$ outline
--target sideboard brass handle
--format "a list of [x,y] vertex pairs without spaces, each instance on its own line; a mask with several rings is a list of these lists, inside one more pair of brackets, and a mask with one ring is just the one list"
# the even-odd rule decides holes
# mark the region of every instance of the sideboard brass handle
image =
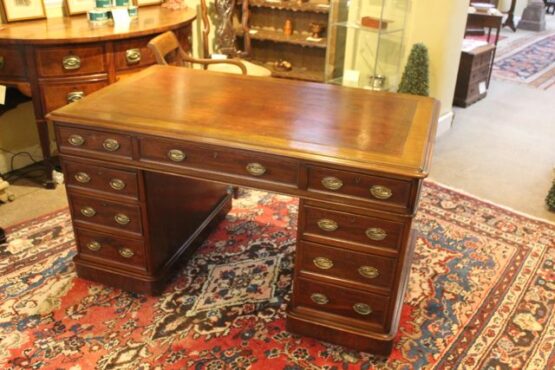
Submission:
[[76,70],[80,68],[81,64],[81,60],[79,56],[73,55],[68,55],[63,58],[62,63],[64,70]]
[[4,56],[0,56],[0,69],[3,69],[5,65],[5,60]]
[[129,248],[121,248],[117,250],[121,256],[125,258],[129,258],[133,257],[135,253]]
[[122,213],[119,213],[114,216],[114,220],[119,224],[124,226],[130,223],[130,218],[126,215]]
[[71,103],[78,101],[84,98],[85,94],[84,91],[72,91],[67,94],[66,99],[68,104]]
[[105,150],[108,151],[112,152],[117,151],[120,147],[120,146],[119,142],[115,139],[111,138],[106,138],[108,139],[105,139],[102,145]]
[[366,278],[373,279],[378,277],[379,275],[379,270],[376,268],[372,266],[362,266],[358,268],[358,271],[360,275]]
[[333,261],[331,259],[324,257],[317,257],[313,259],[313,262],[316,267],[320,269],[326,270],[331,269],[334,265]]
[[320,229],[325,231],[330,232],[337,230],[339,226],[338,227],[338,223],[332,220],[328,219],[321,219],[317,221],[317,224]]
[[86,247],[90,250],[95,252],[101,249],[101,244],[97,241],[93,240],[86,244]]
[[125,51],[126,59],[128,64],[136,64],[140,62],[141,60],[141,53],[140,49],[136,48],[132,48],[134,49],[129,49]]
[[122,180],[117,178],[114,178],[110,180],[109,184],[111,188],[117,191],[121,191],[122,190],[126,187],[126,183]]
[[252,162],[254,163],[249,163],[246,167],[247,172],[250,174],[254,176],[261,176],[265,174],[266,172],[266,168],[262,165],[260,163]]
[[173,149],[168,151],[167,155],[170,160],[174,162],[180,162],[186,159],[187,156],[186,155],[183,151],[177,149]]
[[86,207],[82,207],[80,211],[83,216],[88,217],[92,217],[96,215],[96,212],[94,208],[88,206]]
[[362,303],[357,303],[353,305],[353,307],[354,311],[359,314],[365,316],[369,315],[372,313],[372,309],[368,304]]
[[91,178],[87,173],[83,172],[79,172],[74,175],[75,180],[80,183],[89,183],[91,180]]
[[385,200],[390,198],[392,195],[392,190],[389,188],[384,186],[378,185],[373,185],[370,189],[370,193],[376,198],[381,200]]
[[310,297],[313,302],[319,305],[325,305],[325,304],[329,303],[329,299],[323,294],[319,293],[315,293],[310,296]]
[[330,190],[338,190],[343,186],[343,182],[339,178],[330,176],[328,177],[324,177],[321,182],[324,187]]
[[82,136],[74,134],[72,135],[70,135],[68,139],[68,143],[74,146],[80,146],[84,144],[85,140]]
[[387,235],[386,231],[380,228],[368,228],[365,232],[366,236],[370,239],[375,241],[379,241],[384,240],[387,236]]

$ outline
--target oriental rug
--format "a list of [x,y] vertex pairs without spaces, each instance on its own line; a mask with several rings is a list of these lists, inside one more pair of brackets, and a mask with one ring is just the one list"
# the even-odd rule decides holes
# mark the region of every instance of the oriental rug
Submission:
[[533,87],[547,90],[555,85],[555,31],[549,31],[535,36],[515,40],[506,44],[497,51],[493,69],[493,77],[527,84]]
[[402,313],[402,321],[393,354],[386,359],[291,334],[284,329],[286,306],[290,298],[298,201],[294,198],[257,191],[242,191],[231,212],[159,298],[133,294],[76,278],[71,259],[76,252],[68,210],[64,210],[8,228],[9,242],[0,249],[0,369],[279,369],[290,370],[313,369],[547,369],[555,366],[555,266],[555,225],[521,215],[431,182],[425,182],[416,225],[418,232],[416,251]]

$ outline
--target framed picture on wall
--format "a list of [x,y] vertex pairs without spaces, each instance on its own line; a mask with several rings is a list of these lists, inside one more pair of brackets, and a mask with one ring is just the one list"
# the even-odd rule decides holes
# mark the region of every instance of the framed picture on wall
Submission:
[[3,20],[6,22],[11,22],[46,18],[46,13],[43,0],[1,0]]
[[72,15],[83,14],[90,10],[94,9],[96,5],[96,1],[94,0],[66,0],[65,2],[66,6],[66,10],[68,15]]
[[153,5],[158,5],[162,3],[164,1],[162,0],[134,0],[135,5],[139,6],[137,7]]

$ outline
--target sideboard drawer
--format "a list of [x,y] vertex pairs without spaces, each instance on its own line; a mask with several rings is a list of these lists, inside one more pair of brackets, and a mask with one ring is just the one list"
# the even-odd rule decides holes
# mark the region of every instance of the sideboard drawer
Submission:
[[24,77],[26,74],[26,66],[25,61],[20,50],[15,46],[4,45],[0,47],[0,76],[8,76],[9,78],[13,78]]
[[147,46],[148,42],[155,36],[145,37],[119,41],[114,44],[114,54],[116,69],[118,71],[145,67],[156,63],[154,56]]
[[108,85],[108,80],[101,80],[99,81],[85,82],[61,84],[41,84],[42,97],[44,102],[44,108],[46,113],[54,110],[70,103],[81,99],[87,95]]
[[36,60],[39,77],[56,77],[78,75],[100,73],[106,72],[106,65],[103,45],[95,44],[91,45],[81,45],[73,47],[69,46],[36,48]]
[[58,139],[57,144],[61,153],[80,154],[85,151],[90,151],[95,153],[101,153],[106,156],[113,157],[131,158],[132,154],[132,150],[131,137],[127,135],[111,133],[99,131],[82,129],[62,126],[57,129]]

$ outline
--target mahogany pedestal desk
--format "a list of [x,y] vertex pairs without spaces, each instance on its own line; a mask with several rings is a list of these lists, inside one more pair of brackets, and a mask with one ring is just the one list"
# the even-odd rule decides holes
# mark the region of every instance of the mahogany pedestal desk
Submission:
[[0,31],[0,84],[18,87],[25,95],[32,96],[35,117],[43,156],[49,165],[50,156],[50,141],[45,116],[50,111],[77,100],[90,93],[155,63],[154,57],[147,47],[149,40],[155,36],[169,30],[176,32],[185,50],[190,50],[191,25],[197,14],[191,9],[175,11],[159,7],[140,8],[138,20],[131,23],[128,29],[115,30],[113,26],[91,27],[85,15],[34,21],[19,22],[3,25]]
[[427,176],[438,113],[438,103],[430,98],[367,91],[313,83],[242,76],[167,66],[153,66],[135,76],[105,88],[80,101],[55,111],[49,116],[54,122],[77,242],[78,253],[74,260],[79,276],[135,292],[157,294],[171,274],[194,249],[210,229],[230,208],[231,196],[227,193],[228,184],[272,191],[299,197],[300,203],[292,301],[288,310],[287,327],[291,331],[360,350],[383,354],[390,353],[397,329],[414,246],[411,229],[423,178]]

